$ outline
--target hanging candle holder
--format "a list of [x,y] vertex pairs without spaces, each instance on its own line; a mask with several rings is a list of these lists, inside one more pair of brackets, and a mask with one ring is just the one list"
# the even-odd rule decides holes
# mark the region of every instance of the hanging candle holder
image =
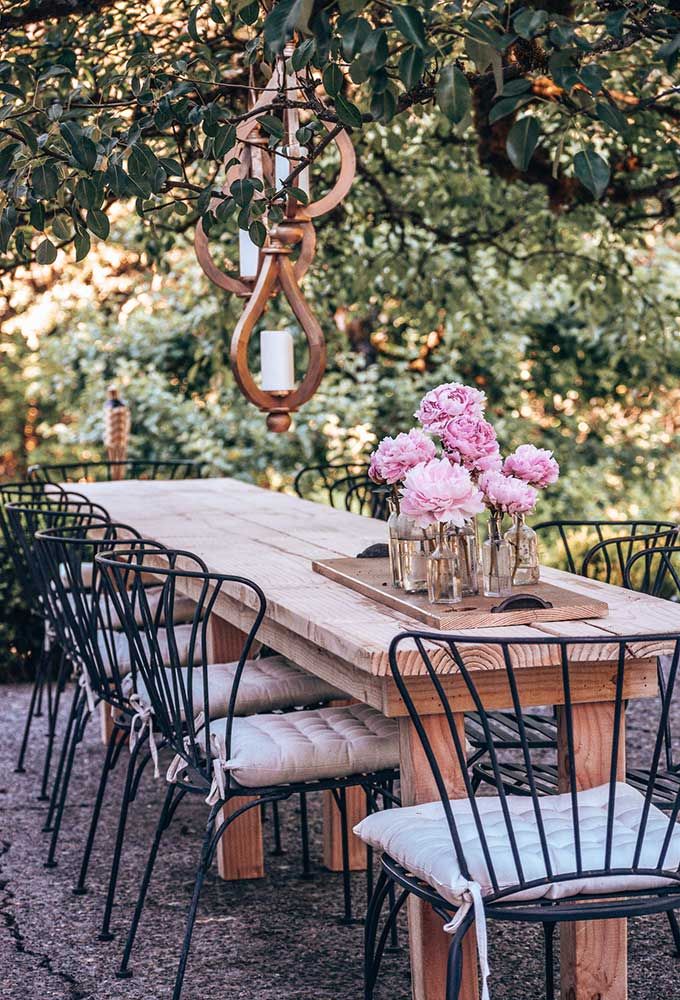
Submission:
[[[313,221],[338,205],[350,189],[355,171],[355,153],[347,131],[323,121],[339,152],[340,168],[333,187],[320,199],[303,204],[289,191],[285,200],[284,218],[276,224],[265,223],[267,234],[264,245],[258,249],[245,230],[239,230],[239,277],[226,273],[218,267],[212,256],[207,236],[199,220],[195,235],[195,248],[198,261],[208,278],[219,287],[246,299],[244,310],[231,337],[230,362],[236,381],[245,397],[267,414],[267,427],[280,433],[290,427],[292,413],[311,398],[320,384],[326,366],[326,346],[322,329],[299,286],[314,257],[316,238]],[[255,178],[279,191],[292,171],[300,170],[291,185],[309,192],[309,165],[304,162],[308,153],[296,138],[300,124],[298,108],[285,108],[283,114],[283,142],[276,150],[270,150],[257,119],[258,110],[276,111],[272,104],[281,91],[290,99],[301,98],[301,83],[295,72],[286,72],[286,65],[294,48],[290,44],[276,63],[271,79],[251,108],[253,113],[236,128],[236,145],[226,153],[227,170],[222,192],[227,197],[234,181]],[[261,351],[262,385],[258,385],[248,365],[249,341],[270,300],[280,293],[287,300],[308,344],[308,368],[299,383],[295,385],[293,339],[288,331],[262,330],[260,339]],[[216,208],[220,201],[215,199],[210,207]],[[297,259],[291,259],[297,249]]]

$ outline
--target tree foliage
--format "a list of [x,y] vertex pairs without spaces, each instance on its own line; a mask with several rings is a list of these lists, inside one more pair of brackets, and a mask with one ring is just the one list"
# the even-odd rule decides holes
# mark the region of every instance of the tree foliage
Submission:
[[302,92],[290,95],[283,86],[256,115],[271,148],[282,143],[284,109],[294,103],[304,119],[298,136],[313,161],[327,146],[328,128],[346,127],[357,141],[373,122],[405,121],[408,141],[418,130],[423,110],[437,109],[445,123],[443,142],[453,136],[468,144],[498,186],[520,178],[546,192],[553,208],[568,213],[593,200],[615,227],[638,227],[674,218],[680,175],[678,160],[680,17],[677,0],[664,3],[645,0],[537,0],[529,4],[501,0],[395,3],[378,0],[208,0],[193,6],[183,0],[161,0],[141,7],[130,0],[23,0],[6,4],[0,18],[0,249],[5,270],[31,258],[49,266],[59,247],[72,247],[76,259],[83,259],[94,241],[108,239],[113,205],[132,200],[139,216],[163,231],[184,232],[201,217],[208,228],[233,217],[259,241],[266,237],[261,223],[281,216],[285,189],[249,183],[222,193],[224,161],[234,143],[236,125],[254,113],[247,105],[247,84],[263,87],[279,58],[298,73]]

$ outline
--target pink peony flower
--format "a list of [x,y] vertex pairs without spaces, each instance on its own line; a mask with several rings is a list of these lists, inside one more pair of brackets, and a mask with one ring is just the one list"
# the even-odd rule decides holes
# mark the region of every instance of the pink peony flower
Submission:
[[559,466],[551,451],[538,448],[530,444],[520,446],[504,460],[503,471],[506,475],[513,476],[537,488],[544,488],[555,483],[559,477]]
[[459,527],[483,509],[482,493],[476,488],[468,472],[460,466],[454,466],[445,458],[420,463],[407,472],[402,490],[401,512],[409,516],[422,528],[436,523],[449,522]]
[[491,471],[483,474],[480,478],[479,485],[484,495],[487,506],[496,511],[512,515],[530,513],[534,508],[537,501],[537,490],[522,480],[496,471]]
[[501,467],[500,453],[495,431],[491,424],[485,420],[464,415],[449,421],[440,433],[442,444],[451,460],[461,464],[472,473],[491,471],[499,471]]
[[472,387],[466,386],[460,383],[453,382],[440,385],[429,392],[424,396],[415,415],[425,429],[435,433],[439,434],[450,420],[464,415],[478,419],[482,417],[486,403],[485,393]]
[[369,475],[374,481],[394,484],[403,480],[407,472],[415,466],[434,458],[436,451],[434,443],[420,430],[415,428],[407,433],[400,433],[394,438],[385,436],[371,456],[369,470]]

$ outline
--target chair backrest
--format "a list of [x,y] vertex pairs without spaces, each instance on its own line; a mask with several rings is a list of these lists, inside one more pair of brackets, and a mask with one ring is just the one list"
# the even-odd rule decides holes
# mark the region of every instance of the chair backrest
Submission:
[[[154,716],[154,726],[187,764],[202,787],[210,788],[213,775],[210,753],[205,750],[214,743],[209,704],[209,639],[210,617],[221,594],[235,598],[252,609],[252,622],[247,630],[234,674],[224,738],[227,756],[230,752],[231,731],[240,680],[266,609],[265,593],[253,582],[242,576],[212,573],[196,554],[180,550],[162,549],[143,540],[109,554],[103,553],[96,556],[105,588],[125,631],[139,677],[145,682]],[[179,626],[175,624],[175,602],[186,595],[195,603],[191,620]],[[151,603],[143,581],[151,572],[158,578],[160,591]]]
[[49,513],[64,513],[67,509],[79,510],[84,508],[95,509],[108,518],[105,509],[91,502],[81,494],[58,487],[45,492],[45,483],[29,483],[0,487],[0,527],[26,602],[37,611],[36,600],[41,597],[42,591],[33,554],[34,549],[33,536],[39,528],[46,526]]
[[[357,479],[365,480],[369,463],[357,462],[355,463],[330,463],[304,467],[297,472],[293,484],[295,491],[300,498],[317,501],[344,508],[346,491],[348,487]],[[336,488],[342,480],[345,484],[345,489]]]
[[131,459],[118,461],[88,461],[68,463],[35,464],[28,469],[29,478],[52,483],[69,483],[107,481],[119,479],[159,479],[163,480],[197,478],[205,478],[207,463],[188,460],[158,460]]
[[644,585],[645,593],[680,603],[680,545],[675,537],[675,544],[666,544],[646,547],[629,558],[624,571],[625,586],[631,589],[640,589]]
[[[657,532],[645,533],[641,531],[635,534],[616,536],[597,543],[588,550],[581,565],[580,575],[619,586],[628,586],[625,573],[626,567],[633,556],[655,546],[672,544],[676,540],[680,531],[680,526],[676,525]],[[635,587],[629,588],[645,593],[650,593],[651,581],[641,574],[636,574]]]
[[[607,540],[619,537],[628,538],[643,535],[652,535],[677,528],[677,524],[671,521],[638,519],[618,519],[614,520],[596,519],[565,519],[540,522],[531,526],[541,537],[543,554],[547,553],[550,564],[573,573],[582,574],[583,563],[591,550]],[[605,571],[601,579],[610,582],[606,575],[607,563],[603,552],[600,557],[591,559],[590,564],[590,574],[594,574],[596,567]],[[615,566],[612,562],[609,569]]]
[[[37,532],[35,538],[35,553],[44,583],[55,596],[53,607],[55,611],[54,627],[62,647],[70,658],[87,672],[91,689],[102,699],[124,710],[135,687],[134,671],[130,670],[129,657],[125,657],[125,648],[115,640],[121,624],[104,588],[96,559],[97,552],[127,548],[142,537],[133,527],[104,519],[92,512],[73,513],[65,516],[58,519],[59,523]],[[124,687],[124,677],[132,675],[129,689]]]
[[[645,796],[626,785],[620,768],[625,740],[625,708],[640,668],[640,636],[584,638],[527,638],[511,640],[436,633],[408,632],[395,637],[390,648],[390,668],[419,738],[439,794],[455,855],[464,881],[487,881],[484,891],[492,900],[530,889],[531,897],[571,895],[570,883],[586,878],[633,875],[665,877],[680,893],[680,827],[675,824],[680,810],[680,785],[668,817],[652,806],[654,782],[663,764],[664,739],[680,663],[680,634],[644,636],[642,656],[654,655],[654,649],[670,655],[665,691],[644,703],[649,723],[647,744],[640,749],[637,736],[629,764],[649,769],[651,779]],[[520,694],[531,670],[538,662],[553,666],[563,745],[554,751],[560,770],[560,796],[539,795],[536,759],[525,726],[525,708]],[[590,786],[577,750],[581,738],[579,702],[589,699],[583,666],[601,659],[611,669],[612,737],[600,735],[603,781],[597,788],[582,792],[580,785]],[[495,796],[475,796],[468,767],[463,712],[474,709],[486,734],[490,764],[495,774]],[[517,720],[517,750],[498,750],[492,736],[492,711],[500,707],[513,709]],[[505,789],[501,771],[511,757],[526,773],[530,796],[511,795]],[[442,717],[435,743],[416,703],[414,691],[429,716],[435,704]],[[462,801],[449,800],[452,761],[456,763]],[[627,882],[622,890],[644,888]],[[598,895],[609,888],[597,881]]]
[[333,505],[337,507],[341,506],[341,500],[344,496],[344,507],[348,511],[365,515],[376,519],[387,520],[390,513],[388,502],[388,493],[384,488],[378,487],[366,476],[350,476],[339,480],[331,489],[331,495],[336,501]]

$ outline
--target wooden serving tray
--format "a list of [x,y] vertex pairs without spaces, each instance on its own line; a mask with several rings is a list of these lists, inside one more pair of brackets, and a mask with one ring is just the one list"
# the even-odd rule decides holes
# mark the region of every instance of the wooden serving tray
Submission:
[[503,598],[479,596],[463,598],[460,603],[450,606],[431,604],[425,593],[408,593],[392,586],[389,562],[387,558],[339,558],[312,562],[314,571],[367,597],[418,620],[435,629],[467,629],[528,624],[539,622],[577,620],[606,617],[609,609],[605,602],[574,593],[566,589],[542,582],[532,586],[516,586],[515,593],[530,593],[551,603],[551,608],[526,608],[493,613],[491,609],[501,604]]

